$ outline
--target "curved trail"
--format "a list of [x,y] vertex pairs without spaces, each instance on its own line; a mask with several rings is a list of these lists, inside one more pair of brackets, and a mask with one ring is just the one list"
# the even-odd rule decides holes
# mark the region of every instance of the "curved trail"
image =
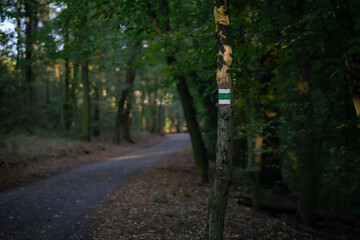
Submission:
[[104,196],[119,185],[126,178],[147,167],[167,158],[178,151],[184,148],[189,147],[190,141],[188,134],[172,134],[168,139],[161,143],[148,148],[139,150],[117,158],[108,161],[90,165],[73,170],[54,177],[49,178],[27,186],[22,188],[0,193],[0,239],[66,239],[72,235],[88,213],[97,206]]

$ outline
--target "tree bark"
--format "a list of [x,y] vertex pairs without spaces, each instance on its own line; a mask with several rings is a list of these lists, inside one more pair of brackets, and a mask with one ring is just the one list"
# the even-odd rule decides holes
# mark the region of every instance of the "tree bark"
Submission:
[[[216,79],[219,91],[218,122],[216,164],[215,177],[209,200],[207,222],[205,237],[210,240],[223,240],[224,221],[229,193],[229,186],[231,181],[232,169],[233,133],[234,99],[233,93],[232,72],[231,68],[233,59],[232,50],[232,46],[231,25],[228,5],[226,0],[214,0],[214,14],[216,27],[217,45],[218,49]],[[225,101],[222,104],[220,94],[230,92],[230,101]]]
[[[70,91],[71,97],[72,105],[74,109],[73,109],[74,111],[77,107],[77,96],[76,92],[79,86],[78,76],[79,68],[79,64],[77,63],[73,63],[73,71],[72,84],[71,93]],[[75,115],[75,111],[74,114],[72,115]]]
[[36,96],[35,98],[36,93],[35,88],[35,76],[33,70],[33,64],[34,40],[34,36],[33,32],[36,27],[36,1],[25,1],[25,15],[26,21],[25,38],[25,43],[26,47],[25,52],[25,71],[26,93],[27,114],[26,127],[29,134],[34,134],[35,120],[35,102]]
[[[208,182],[208,162],[206,154],[206,150],[205,145],[202,138],[201,133],[196,117],[196,110],[186,82],[186,77],[180,74],[178,74],[173,77],[177,83],[177,88],[182,105],[183,110],[187,124],[191,139],[192,146],[196,165],[202,181],[202,183]],[[161,17],[157,25],[161,27],[161,29],[170,33],[169,9],[168,0],[159,0],[159,4],[160,12]],[[168,55],[166,57],[168,66],[172,66],[176,60],[174,52],[168,52]],[[174,46],[176,50],[177,52],[177,46]]]
[[124,107],[125,101],[130,101],[127,99],[133,88],[133,84],[135,79],[135,71],[132,65],[135,58],[137,54],[137,50],[138,46],[137,45],[133,51],[132,56],[131,56],[129,61],[127,63],[127,70],[126,74],[125,85],[120,98],[118,102],[118,106],[117,111],[115,125],[114,129],[113,142],[117,144],[120,143],[121,139],[121,130],[123,123],[124,119]]
[[[83,58],[81,65],[82,76],[83,92],[83,109],[82,132],[82,139],[86,141],[91,141],[91,128],[90,124],[91,120],[91,106],[90,91],[89,68],[88,69],[89,61],[89,52],[85,50],[81,58]],[[81,21],[82,29],[80,33],[80,37],[81,43],[86,46],[89,40],[88,37],[88,25],[87,12],[83,11],[82,14]],[[87,2],[84,2],[84,9],[87,9],[88,5]]]
[[342,34],[341,38],[342,42],[342,46],[345,64],[347,70],[347,74],[346,76],[349,83],[350,92],[355,108],[357,117],[360,118],[360,62],[360,55],[359,51],[349,52],[352,46],[351,41],[353,39],[356,37],[354,20],[351,13],[349,4],[347,0],[331,0],[337,20],[339,24]]
[[90,136],[90,118],[91,108],[90,93],[89,72],[88,65],[89,61],[85,59],[85,61],[82,65],[82,73],[83,93],[83,115],[82,132],[82,136],[83,140],[88,141],[90,141],[91,137]]
[[141,131],[145,131],[147,127],[146,121],[145,106],[145,101],[146,93],[145,88],[141,93],[141,110],[140,114],[141,122]]
[[46,105],[49,105],[50,103],[50,81],[49,77],[46,77],[46,81],[45,94],[45,101]]
[[297,91],[296,96],[299,114],[305,117],[299,117],[297,123],[298,132],[297,143],[297,149],[296,149],[299,165],[299,193],[298,210],[301,221],[307,226],[313,226],[315,222],[315,195],[314,166],[312,148],[314,140],[312,126],[313,121],[312,116],[311,89],[310,85],[311,77],[310,73],[311,71],[310,58],[307,50],[303,49],[298,54],[298,58],[299,74],[297,84]]
[[206,93],[206,90],[208,86],[206,84],[208,83],[201,82],[198,79],[196,72],[195,72],[191,74],[193,81],[197,84],[197,88],[198,92],[202,97],[203,95],[203,101],[206,111],[207,118],[206,119],[207,129],[210,129],[209,130],[206,134],[207,143],[207,147],[206,147],[209,158],[210,159],[215,160],[216,158],[216,142],[217,116],[217,111],[215,103],[215,96]]
[[99,107],[100,101],[100,92],[99,83],[95,83],[94,88],[95,99],[94,100],[94,123],[93,136],[97,136],[96,137],[100,136],[100,125],[99,127],[100,121],[100,105]]
[[[260,192],[260,175],[259,175],[261,167],[261,155],[257,152],[256,145],[256,137],[260,135],[253,132],[253,130],[249,130],[246,137],[247,139],[247,167],[249,174],[251,184],[252,198],[252,205],[255,210],[260,210],[260,199],[261,201]],[[247,73],[246,86],[246,95],[245,99],[246,103],[246,124],[251,125],[255,124],[256,120],[256,116],[254,108],[255,108],[253,101],[253,94],[250,87],[250,79]]]
[[[276,99],[276,90],[272,88],[272,92],[270,96],[270,89],[274,84],[272,82],[274,65],[275,61],[274,56],[279,51],[278,47],[272,48],[268,45],[267,50],[261,59],[261,69],[260,67],[261,75],[257,80],[259,84],[257,96],[264,100],[257,102],[256,107],[260,122],[263,122],[262,127],[262,132],[259,132],[261,145],[257,148],[256,153],[260,156],[258,162],[262,162],[260,177],[260,186],[269,187],[273,187],[274,183],[282,180],[280,167],[281,161],[278,153],[279,145],[279,140],[277,130],[276,132],[278,121],[276,120],[278,110],[273,101]],[[266,152],[261,150],[266,149]]]
[[187,128],[189,132],[191,137],[191,141],[196,165],[203,184],[208,182],[208,164],[204,142],[203,142],[200,129],[196,117],[196,111],[194,106],[193,99],[190,93],[186,84],[185,76],[176,76],[177,84],[176,84],[182,105],[187,125]]
[[132,110],[132,105],[131,100],[127,100],[127,102],[125,110],[123,114],[123,119],[122,123],[123,131],[123,138],[127,141],[131,143],[135,143],[131,137],[131,132],[132,120],[130,116],[130,114]]
[[[150,132],[153,133],[157,133],[157,121],[158,113],[157,115],[158,110],[157,105],[157,96],[158,98],[157,90],[155,90],[150,96],[150,100],[151,118],[151,127]],[[157,81],[156,79],[155,82]]]
[[113,143],[118,144],[120,143],[121,139],[121,128],[122,122],[121,124],[122,118],[122,117],[124,106],[125,98],[123,98],[123,95],[122,95],[118,102],[117,111],[115,122],[114,131],[113,139]]
[[65,94],[63,108],[63,126],[64,130],[69,131],[71,128],[72,122],[72,118],[71,99],[71,88],[70,83],[71,85],[70,72],[70,62],[68,58],[66,58],[65,61],[65,87]]
[[160,102],[158,110],[158,133],[162,135],[164,134],[165,118],[164,108],[163,106],[162,99],[162,95],[160,95]]
[[21,26],[22,12],[21,14],[22,2],[20,1],[19,0],[16,4],[16,10],[17,14],[16,19],[16,23],[17,41],[16,46],[17,50],[16,67],[17,69],[21,69],[22,52],[22,48],[21,46],[22,42],[21,33]]

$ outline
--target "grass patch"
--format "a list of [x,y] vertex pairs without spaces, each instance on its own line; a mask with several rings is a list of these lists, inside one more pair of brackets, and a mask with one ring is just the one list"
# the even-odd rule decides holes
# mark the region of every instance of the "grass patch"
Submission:
[[167,212],[165,215],[165,216],[170,217],[175,217],[176,215],[176,213],[174,212]]
[[166,195],[164,194],[160,196],[153,199],[153,202],[158,204],[163,203],[168,203],[168,199]]
[[53,156],[65,156],[69,152],[75,151],[85,145],[83,142],[63,137],[47,136],[39,136],[15,135],[11,135],[13,136],[8,136],[4,144],[3,143],[2,155],[23,156],[23,155],[30,156],[44,157]]
[[177,191],[179,191],[175,188],[171,188],[173,189],[170,189],[170,193],[172,196],[176,196],[177,195]]
[[192,197],[191,196],[191,195],[188,190],[184,190],[183,196],[186,198]]
[[189,223],[188,224],[187,220],[181,218],[179,219],[178,220],[177,225],[182,227],[189,231],[191,231],[191,229]]
[[165,234],[166,230],[167,229],[163,226],[162,225],[159,229],[159,231],[161,234]]

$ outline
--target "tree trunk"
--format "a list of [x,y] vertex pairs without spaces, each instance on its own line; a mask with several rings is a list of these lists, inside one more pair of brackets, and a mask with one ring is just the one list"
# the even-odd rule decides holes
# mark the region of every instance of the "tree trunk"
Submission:
[[312,226],[315,222],[315,192],[314,169],[312,147],[314,140],[312,126],[313,121],[312,116],[311,89],[309,82],[311,81],[311,77],[310,73],[311,71],[310,58],[307,50],[301,50],[298,54],[299,75],[297,85],[297,92],[296,97],[298,105],[299,115],[303,116],[305,117],[299,117],[297,123],[298,132],[297,145],[297,154],[299,165],[299,195],[298,210],[301,221],[307,226]]
[[140,115],[141,121],[141,131],[145,131],[147,126],[146,122],[145,105],[145,98],[146,94],[144,89],[141,93],[141,111]]
[[[79,83],[78,79],[79,65],[78,63],[74,63],[73,66],[73,73],[72,82],[72,86],[70,94],[71,94],[71,98],[73,109],[74,110],[77,108],[77,97],[76,90],[78,89]],[[75,110],[73,114],[74,116],[76,112]]]
[[121,129],[123,124],[124,118],[123,120],[124,114],[124,107],[125,101],[130,101],[126,99],[128,98],[128,96],[131,92],[132,91],[135,78],[135,71],[132,65],[135,58],[138,53],[138,44],[137,42],[135,48],[133,48],[133,52],[131,57],[130,59],[127,63],[127,69],[128,67],[126,74],[125,85],[120,98],[118,102],[118,106],[117,111],[115,125],[114,129],[113,142],[117,144],[120,143],[121,139]]
[[157,131],[157,98],[157,90],[155,90],[153,94],[149,95],[153,97],[150,98],[151,118],[151,130],[150,128],[151,133],[156,133]]
[[[208,162],[206,154],[206,149],[202,138],[201,133],[196,117],[196,110],[186,82],[186,78],[182,75],[175,75],[174,78],[177,82],[177,88],[182,105],[183,110],[187,124],[188,129],[190,134],[193,151],[196,165],[202,181],[202,183],[208,182]],[[159,23],[156,25],[161,27],[161,29],[170,33],[169,9],[168,0],[159,0],[159,5],[161,17]],[[170,67],[175,61],[176,63],[175,52],[171,53],[169,52],[166,58],[167,59],[167,63]],[[177,46],[175,46],[175,51],[177,51]]]
[[[90,127],[91,109],[90,89],[89,70],[88,66],[89,64],[89,54],[88,52],[84,52],[82,56],[79,56],[83,59],[81,63],[82,78],[83,90],[83,108],[82,131],[82,139],[86,141],[90,141],[91,137],[91,131],[90,133],[91,125]],[[82,17],[81,20],[82,29],[80,33],[80,39],[82,44],[86,45],[88,40],[88,25],[87,12],[84,12]],[[87,2],[84,2],[84,7],[86,10],[87,6]]]
[[206,140],[207,146],[206,148],[210,159],[215,160],[216,158],[216,143],[217,115],[217,111],[215,103],[215,97],[212,95],[206,93],[207,86],[206,83],[200,82],[198,79],[196,72],[195,72],[191,74],[192,76],[193,81],[197,84],[197,88],[198,92],[202,97],[203,95],[203,101],[206,111],[207,118],[206,119],[207,129],[210,129],[209,130],[206,134]]
[[203,142],[200,129],[196,117],[196,110],[194,106],[193,99],[187,87],[185,77],[181,76],[176,76],[177,84],[176,84],[182,105],[187,125],[187,127],[191,137],[191,141],[196,165],[199,173],[201,177],[202,183],[208,183],[208,164],[204,142]]
[[160,99],[160,103],[158,111],[158,130],[159,134],[163,135],[164,134],[165,118],[164,108],[162,104],[162,99]]
[[125,98],[123,98],[123,95],[122,95],[118,102],[117,112],[115,121],[114,132],[113,139],[113,143],[118,144],[120,143],[121,139],[121,133],[122,117],[124,106]]
[[25,39],[26,46],[25,53],[25,71],[26,93],[27,115],[26,127],[29,134],[34,134],[35,120],[35,98],[36,93],[34,85],[35,85],[35,78],[33,70],[33,64],[34,40],[34,36],[33,32],[36,27],[36,10],[35,2],[30,1],[26,1],[25,6],[26,27],[25,32]]
[[90,141],[90,116],[91,110],[90,93],[89,72],[88,65],[89,61],[85,59],[85,61],[82,65],[82,73],[83,93],[83,115],[82,132],[82,136],[83,140],[88,141]]
[[[259,134],[254,133],[253,129],[247,131],[247,167],[249,174],[251,184],[252,198],[252,205],[255,210],[260,210],[260,203],[261,199],[260,194],[260,175],[259,175],[261,167],[261,154],[262,153],[258,154],[256,148],[256,138]],[[245,99],[246,103],[246,125],[254,125],[256,121],[256,114],[254,109],[255,107],[253,101],[253,95],[250,85],[250,79],[247,73],[246,95]]]
[[343,1],[335,0],[331,0],[342,34],[342,46],[346,68],[347,68],[347,79],[349,83],[351,97],[352,97],[356,112],[358,118],[360,118],[360,64],[360,55],[359,51],[351,51],[351,47],[356,47],[351,44],[351,40],[356,37],[354,20],[351,13],[349,4],[347,0],[341,0]]
[[64,130],[68,131],[71,129],[72,121],[72,117],[71,98],[71,88],[70,83],[71,85],[70,74],[70,64],[69,59],[65,59],[65,94],[63,108],[63,126]]
[[214,0],[214,13],[216,28],[216,32],[218,48],[216,78],[219,91],[219,97],[217,134],[218,138],[217,143],[216,164],[215,177],[209,200],[206,233],[206,239],[211,240],[223,240],[224,221],[229,192],[229,187],[231,180],[232,171],[233,131],[234,102],[232,76],[231,66],[233,61],[232,50],[232,45],[231,26],[228,6],[227,1],[221,0]]
[[127,141],[131,143],[135,143],[134,142],[131,137],[131,132],[132,120],[130,114],[132,109],[132,105],[131,100],[128,100],[125,110],[123,114],[123,119],[122,123],[123,131],[123,138]]
[[183,130],[183,115],[181,111],[177,110],[176,115],[177,122],[176,123],[176,133],[181,133]]
[[50,103],[50,81],[49,77],[46,77],[46,81],[45,94],[45,101],[46,105],[49,105]]
[[97,136],[96,137],[100,136],[100,106],[99,108],[100,100],[100,89],[98,86],[99,83],[95,83],[94,88],[95,99],[94,100],[94,123],[93,136]]
[[16,4],[16,12],[17,10],[16,23],[17,41],[16,46],[17,50],[16,67],[17,69],[21,69],[22,51],[21,43],[22,45],[21,36],[21,23],[22,15],[21,11],[22,5],[21,1],[18,1]]
[[[255,94],[264,100],[260,101],[257,101],[256,108],[260,122],[263,122],[262,127],[262,132],[259,132],[260,137],[261,147],[256,148],[256,154],[259,154],[262,163],[260,175],[260,186],[269,187],[273,187],[275,182],[282,180],[280,167],[281,165],[281,161],[278,154],[279,144],[279,140],[277,131],[278,127],[277,115],[278,110],[275,106],[274,101],[276,98],[276,90],[271,89],[271,96],[270,93],[271,86],[275,83],[272,83],[274,64],[275,62],[274,55],[280,50],[276,47],[272,49],[270,45],[268,49],[262,57],[260,70],[261,74],[257,80],[258,82],[258,93]],[[262,149],[266,149],[266,151],[262,151]]]
[[164,111],[162,103],[162,99],[163,93],[161,90],[158,90],[158,98],[159,104],[157,108],[156,115],[156,132],[162,135],[164,134]]

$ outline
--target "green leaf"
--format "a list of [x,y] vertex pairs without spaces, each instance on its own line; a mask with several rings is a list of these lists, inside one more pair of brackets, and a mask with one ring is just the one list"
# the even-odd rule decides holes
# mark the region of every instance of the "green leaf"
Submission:
[[350,55],[353,55],[355,53],[359,50],[359,45],[353,45],[348,49],[347,53]]

